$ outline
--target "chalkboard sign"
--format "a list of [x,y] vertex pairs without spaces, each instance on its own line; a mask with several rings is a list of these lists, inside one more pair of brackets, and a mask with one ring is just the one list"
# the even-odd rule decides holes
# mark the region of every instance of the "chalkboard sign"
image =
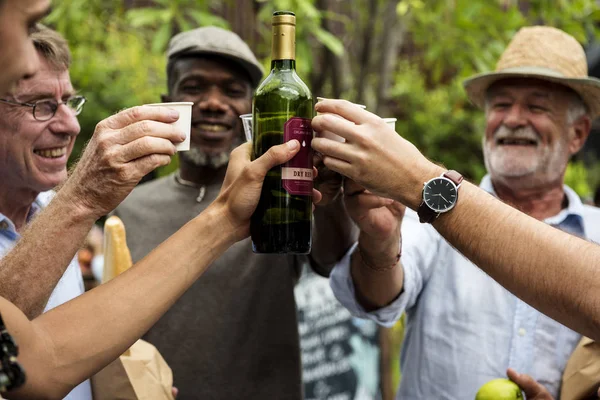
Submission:
[[335,299],[327,279],[316,274],[306,267],[295,289],[302,354],[305,400],[380,400],[380,352],[378,342],[378,327],[374,322],[355,318]]

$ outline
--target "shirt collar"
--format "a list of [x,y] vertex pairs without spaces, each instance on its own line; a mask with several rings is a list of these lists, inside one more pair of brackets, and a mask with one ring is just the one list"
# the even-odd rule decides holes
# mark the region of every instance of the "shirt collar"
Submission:
[[[47,206],[53,197],[55,193],[52,191],[47,191],[39,194],[31,205],[27,218],[26,222],[29,223],[38,212],[42,209]],[[0,230],[8,230],[16,232],[16,228],[13,222],[7,217],[4,214],[0,213]]]
[[[576,234],[585,236],[585,232],[583,222],[583,212],[584,208],[581,200],[577,194],[572,189],[566,185],[563,185],[564,191],[568,201],[568,207],[562,210],[554,216],[547,218],[544,222]],[[485,175],[480,184],[480,188],[481,188],[496,197],[498,195],[495,193],[491,179],[489,175]]]

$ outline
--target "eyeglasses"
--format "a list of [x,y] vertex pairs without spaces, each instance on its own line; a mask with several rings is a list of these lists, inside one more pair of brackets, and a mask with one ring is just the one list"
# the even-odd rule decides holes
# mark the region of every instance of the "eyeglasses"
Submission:
[[59,102],[54,99],[39,100],[33,103],[22,103],[4,99],[0,99],[0,102],[13,105],[32,107],[33,116],[38,121],[47,121],[53,118],[59,106],[63,104],[65,105],[77,116],[82,112],[86,99],[84,96],[74,96],[62,102]]

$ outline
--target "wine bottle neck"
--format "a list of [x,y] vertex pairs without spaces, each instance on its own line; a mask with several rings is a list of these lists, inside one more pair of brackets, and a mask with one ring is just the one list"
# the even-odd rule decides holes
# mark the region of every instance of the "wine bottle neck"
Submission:
[[285,59],[281,60],[272,60],[271,65],[271,70],[295,70],[296,68],[296,61],[292,59]]
[[295,42],[295,16],[283,15],[274,18],[272,29],[272,53],[271,51],[272,67],[276,62],[278,63],[282,62],[282,65],[289,65],[290,61],[293,65],[288,68],[294,68],[296,55]]

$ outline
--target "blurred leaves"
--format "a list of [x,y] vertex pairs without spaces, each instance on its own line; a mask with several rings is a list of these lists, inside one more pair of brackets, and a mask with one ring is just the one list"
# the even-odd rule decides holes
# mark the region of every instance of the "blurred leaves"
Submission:
[[317,39],[324,45],[333,53],[337,56],[341,56],[344,52],[343,44],[336,38],[330,33],[322,29],[318,29],[314,33]]
[[97,122],[122,109],[141,104],[159,101],[159,95],[165,88],[164,58],[162,54],[148,51],[151,38],[140,35],[127,21],[122,1],[110,0],[64,0],[54,2],[52,12],[47,18],[45,22],[55,27],[68,39],[73,56],[73,62],[70,72],[74,86],[88,98],[88,104],[79,118],[82,127],[82,131],[76,143],[75,154],[76,156],[93,132]]
[[424,8],[425,4],[420,0],[402,0],[404,1],[400,1],[397,5],[396,11],[399,16],[405,16],[410,10],[411,9],[419,9]]
[[397,7],[398,14],[408,26],[411,42],[403,50],[393,78],[395,83],[388,99],[401,123],[397,124],[398,132],[416,144],[427,156],[444,164],[450,168],[456,168],[472,179],[479,180],[485,172],[482,160],[481,145],[484,122],[483,113],[470,104],[462,88],[462,81],[472,75],[493,70],[497,61],[513,35],[523,26],[543,23],[558,27],[573,35],[584,45],[590,38],[599,35],[595,25],[599,20],[598,6],[594,0],[579,0],[550,2],[542,0],[515,1],[428,0],[425,7],[414,6],[419,0],[402,0]]
[[[77,142],[76,153],[89,137],[98,121],[121,109],[144,103],[157,102],[166,88],[164,52],[170,38],[179,31],[210,25],[233,29],[245,38],[268,70],[271,45],[271,14],[277,10],[291,10],[297,14],[297,65],[299,74],[308,82],[319,83],[317,96],[331,97],[335,94],[362,104],[386,117],[398,117],[397,131],[413,142],[430,158],[462,172],[471,179],[479,179],[485,172],[481,152],[481,134],[484,124],[483,113],[470,104],[462,87],[462,81],[469,76],[494,69],[497,60],[512,36],[522,25],[549,24],[565,30],[584,44],[591,39],[599,37],[597,26],[600,21],[600,10],[595,0],[355,0],[348,2],[337,0],[153,0],[54,0],[52,13],[45,21],[66,36],[70,43],[74,59],[71,74],[74,85],[90,100],[81,116],[82,133]],[[581,167],[569,167],[568,178],[575,182],[582,179]],[[386,57],[392,51],[391,69],[385,67]],[[380,82],[389,82],[389,87],[379,88]],[[139,2],[143,7],[124,7]]]
[[593,195],[592,191],[588,177],[588,172],[586,167],[582,161],[570,162],[565,173],[565,184],[572,188],[579,196],[585,199],[590,199]]

